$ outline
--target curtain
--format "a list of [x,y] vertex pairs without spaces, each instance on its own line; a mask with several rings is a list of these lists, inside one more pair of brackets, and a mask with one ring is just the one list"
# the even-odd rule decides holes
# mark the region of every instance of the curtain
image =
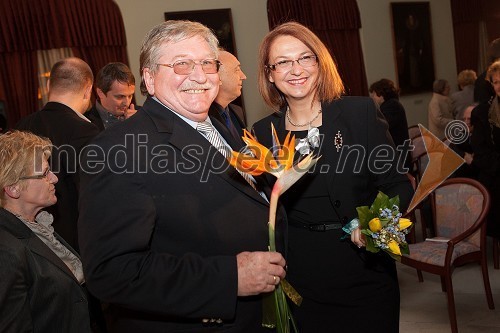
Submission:
[[87,62],[95,74],[105,64],[112,61],[118,61],[128,64],[128,59],[126,51],[126,39],[123,21],[119,8],[113,0],[1,0],[0,5],[0,11],[2,15],[0,22],[0,76],[1,84],[0,99],[5,100],[8,123],[8,128],[14,126],[21,117],[38,110],[38,88],[37,51],[62,48],[71,48],[74,54]]
[[4,104],[7,121],[7,128],[14,126],[17,121],[22,117],[38,110],[38,102],[37,63],[36,52],[12,52],[10,53],[0,53],[0,78],[3,82],[2,84],[4,91],[2,98],[5,102]]
[[68,57],[72,57],[73,53],[71,49],[67,48],[58,48],[60,49],[44,50],[38,50],[37,53],[38,80],[38,91],[39,109],[48,102],[48,97],[47,82],[49,78],[51,69],[54,64],[60,60]]
[[336,61],[348,95],[368,95],[368,88],[359,33],[361,26],[359,10],[355,0],[268,0],[267,4],[269,28],[271,29],[282,23],[293,20],[305,25],[313,31],[325,44]]
[[498,23],[500,19],[500,1],[496,0],[451,0],[452,19],[453,23],[457,72],[467,69],[472,69],[479,73],[482,72],[486,59],[484,58],[485,50],[484,40],[488,40],[488,42],[500,37],[500,24]]

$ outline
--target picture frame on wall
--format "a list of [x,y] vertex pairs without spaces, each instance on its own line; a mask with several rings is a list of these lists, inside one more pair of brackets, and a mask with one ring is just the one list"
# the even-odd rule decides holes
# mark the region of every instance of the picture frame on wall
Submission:
[[[164,15],[165,20],[186,20],[200,22],[213,30],[219,41],[220,46],[237,57],[237,52],[234,34],[232,16],[230,8],[224,8],[222,9],[199,10],[187,11],[165,12]],[[243,107],[243,95],[231,102]]]
[[165,12],[165,20],[187,20],[200,22],[213,30],[219,40],[220,46],[237,56],[234,37],[232,17],[230,8],[203,10],[187,11]]
[[398,84],[402,95],[414,94],[432,91],[432,87],[435,77],[431,23],[429,2],[392,2],[391,9],[393,40],[393,46],[397,77]]

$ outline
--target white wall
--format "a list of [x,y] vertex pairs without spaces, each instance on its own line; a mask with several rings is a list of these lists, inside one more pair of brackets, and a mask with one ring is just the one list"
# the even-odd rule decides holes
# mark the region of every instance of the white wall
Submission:
[[[390,5],[391,0],[357,0],[362,22],[361,35],[368,85],[382,78],[387,78],[397,82],[396,68],[394,60]],[[430,0],[430,6],[435,72],[436,78],[449,80],[452,89],[456,86],[457,78],[450,2],[442,0]],[[406,110],[409,125],[420,123],[427,127],[427,109],[432,93],[401,96],[400,100]],[[398,0],[398,2],[414,2],[414,0]]]
[[[268,31],[267,12],[267,0],[146,0],[139,3],[135,0],[115,0],[121,10],[125,25],[128,47],[128,52],[131,68],[138,80],[139,78],[139,53],[142,40],[146,33],[155,25],[164,21],[164,12],[210,9],[231,8],[238,57],[247,76],[243,89],[244,101],[250,125],[270,112],[261,99],[257,86],[257,55],[259,43]],[[384,77],[396,81],[391,27],[390,6],[391,0],[357,0],[362,22],[361,37],[368,83],[369,84]],[[448,79],[452,87],[456,87],[456,67],[450,2],[442,0],[430,0],[430,5],[436,78]],[[405,106],[409,125],[420,123],[427,126],[427,106],[432,93],[402,96],[400,101]],[[140,105],[144,101],[137,84],[136,97]],[[401,2],[410,2],[416,0],[397,0]]]

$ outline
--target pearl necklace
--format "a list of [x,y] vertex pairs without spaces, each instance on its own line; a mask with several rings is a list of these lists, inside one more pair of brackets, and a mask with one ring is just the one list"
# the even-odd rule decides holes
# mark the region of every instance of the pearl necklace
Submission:
[[291,125],[292,125],[295,127],[301,127],[310,126],[319,116],[322,112],[322,109],[319,109],[318,112],[314,118],[310,121],[303,124],[296,124],[292,121],[290,115],[289,108],[287,105],[286,115],[287,119]]

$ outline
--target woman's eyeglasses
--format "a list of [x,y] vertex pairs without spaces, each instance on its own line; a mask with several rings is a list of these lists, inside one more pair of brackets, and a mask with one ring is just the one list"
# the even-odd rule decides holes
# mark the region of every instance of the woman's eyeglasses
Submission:
[[317,62],[317,56],[315,55],[306,55],[294,60],[283,60],[278,62],[274,64],[267,65],[268,68],[279,73],[281,73],[286,72],[292,69],[294,61],[295,62],[296,62],[301,66],[305,68],[310,67],[316,64]]
[[179,60],[171,64],[157,64],[160,66],[164,66],[168,67],[173,68],[174,72],[179,75],[187,75],[191,74],[194,70],[195,65],[200,65],[205,74],[213,74],[218,73],[219,69],[221,65],[221,62],[215,59],[207,59],[199,61],[195,61],[190,59],[182,59],[184,60]]
[[50,172],[51,174],[51,170],[52,169],[48,168],[43,172],[45,173],[38,175],[27,176],[19,177],[20,180],[33,179],[48,179]]

